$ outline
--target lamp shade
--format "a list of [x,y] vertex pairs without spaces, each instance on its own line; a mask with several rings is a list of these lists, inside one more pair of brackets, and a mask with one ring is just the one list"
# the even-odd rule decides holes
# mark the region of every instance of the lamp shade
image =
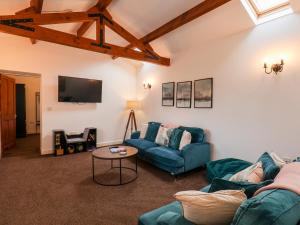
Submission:
[[135,110],[135,109],[139,109],[140,107],[140,102],[136,100],[131,100],[127,101],[126,105],[126,109]]

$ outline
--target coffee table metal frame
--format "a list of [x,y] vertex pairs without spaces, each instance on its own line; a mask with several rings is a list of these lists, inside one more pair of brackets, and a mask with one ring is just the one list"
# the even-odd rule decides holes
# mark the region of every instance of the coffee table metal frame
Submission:
[[[93,181],[98,184],[104,186],[119,186],[123,185],[128,184],[134,181],[138,178],[138,159],[137,152],[136,154],[129,156],[124,155],[124,157],[118,158],[112,158],[98,157],[92,154],[92,171]],[[112,170],[117,169],[119,169],[119,183],[114,184],[110,184],[104,183],[96,179],[95,174],[95,159],[100,160],[111,160],[111,167],[108,171],[104,172],[107,173]],[[125,170],[123,169],[133,171],[135,175],[134,177],[129,180],[125,182],[122,179],[122,170]],[[135,168],[133,168],[122,166],[122,160],[124,159],[128,159],[130,158],[135,158]],[[114,166],[114,161],[119,161],[119,166]],[[119,155],[117,156],[121,156],[117,153],[114,153]]]

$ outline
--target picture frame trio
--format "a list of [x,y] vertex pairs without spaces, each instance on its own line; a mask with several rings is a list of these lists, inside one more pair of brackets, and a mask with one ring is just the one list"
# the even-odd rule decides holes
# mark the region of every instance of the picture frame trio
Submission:
[[[177,82],[176,89],[176,108],[191,108],[192,104],[192,94],[194,98],[194,108],[213,108],[213,78],[208,78],[204,79],[194,80],[194,95],[193,92],[193,81]],[[175,104],[175,82],[162,83],[162,106],[166,106],[173,107]]]

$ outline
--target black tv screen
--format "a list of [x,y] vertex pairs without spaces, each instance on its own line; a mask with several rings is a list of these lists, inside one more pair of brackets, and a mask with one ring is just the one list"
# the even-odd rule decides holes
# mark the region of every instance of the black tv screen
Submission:
[[65,102],[88,103],[101,103],[102,101],[102,81],[100,80],[87,79],[70,77],[63,76],[59,76],[58,79],[58,101],[61,102]]

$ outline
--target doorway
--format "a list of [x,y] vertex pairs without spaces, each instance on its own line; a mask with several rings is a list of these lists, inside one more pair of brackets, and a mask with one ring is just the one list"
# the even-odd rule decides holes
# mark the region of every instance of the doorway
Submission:
[[1,109],[2,113],[1,118],[1,123],[2,155],[3,157],[18,156],[39,156],[40,154],[40,110],[40,76],[35,74],[19,73],[17,74],[11,73],[0,74],[1,78]]

